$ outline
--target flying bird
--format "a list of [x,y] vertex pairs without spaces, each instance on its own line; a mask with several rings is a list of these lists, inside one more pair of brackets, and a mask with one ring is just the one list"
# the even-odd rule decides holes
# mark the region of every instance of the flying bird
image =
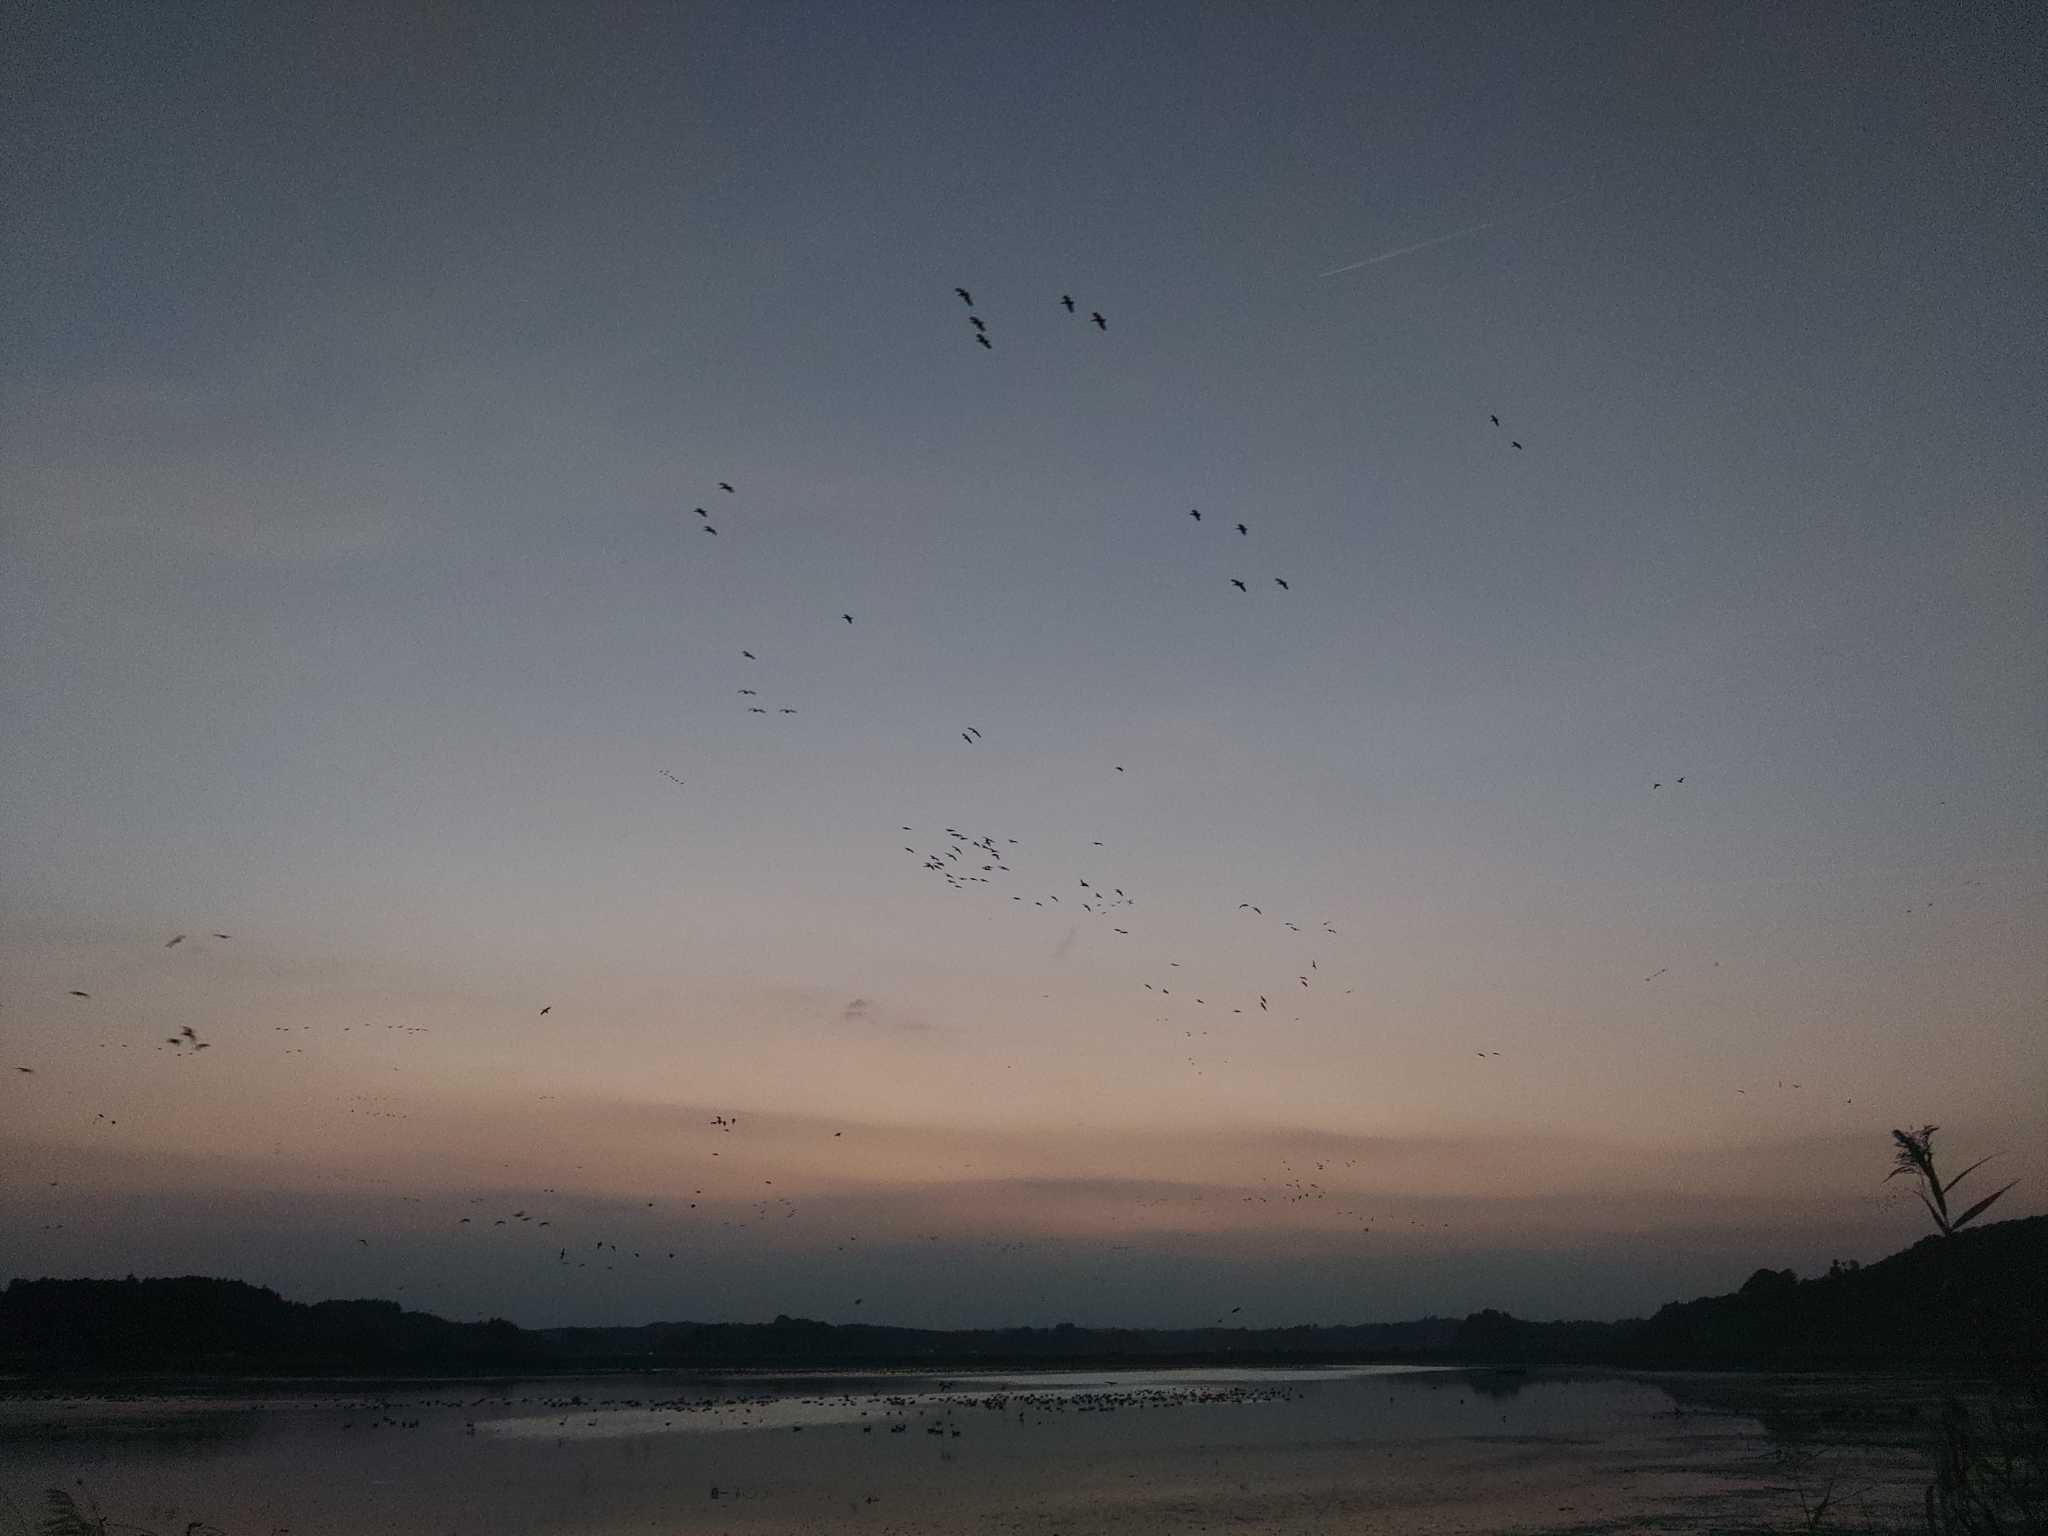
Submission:
[[708,519],[709,515],[708,510],[700,506],[693,509],[696,514],[702,518]]
[[740,654],[746,659],[752,660],[757,659],[752,651],[742,650]]
[[721,481],[717,483],[719,489],[730,494],[734,492],[734,486],[727,482]]
[[34,1075],[34,1069],[24,1066],[16,1066],[15,1069],[18,1073],[30,1075]]
[[1233,578],[1230,584],[1237,588],[1241,592],[1247,592],[1248,590],[1244,581]]
[[954,291],[971,309],[973,306],[973,301],[970,293],[963,287],[956,287]]
[[985,334],[977,332],[975,338],[978,344],[982,345],[986,349],[992,350],[992,344]]
[[1276,577],[1275,580],[1277,585],[1283,590],[1292,590],[1289,584],[1285,579]]
[[91,995],[87,992],[75,989],[71,989],[69,995],[76,997],[89,999]]
[[986,325],[978,316],[970,315],[970,323],[979,331],[986,331]]
[[211,937],[222,940],[231,940],[232,936],[226,933],[214,932]]
[[166,943],[165,948],[173,948],[184,941],[186,935],[181,933],[173,937]]
[[1191,510],[1189,514],[1192,519],[1198,522],[1202,520],[1202,513],[1198,510]]
[[737,691],[740,696],[757,696],[757,690],[744,688]]
[[1099,312],[1091,312],[1091,321],[1096,324],[1099,330],[1106,331],[1106,321],[1103,315]]
[[704,531],[715,536],[718,531],[715,527],[707,523],[700,525]]
[[1235,525],[1237,531],[1242,536],[1248,536],[1248,529],[1245,523],[1240,522]]
[[854,622],[853,616],[849,613],[844,613],[840,616],[850,627]]
[[1516,450],[1523,450],[1523,445],[1518,441],[1512,441],[1511,446]]
[[680,787],[686,787],[685,782],[668,770],[661,770],[663,776]]
[[786,715],[793,715],[797,713],[797,709],[790,707],[780,707],[779,712]]
[[1500,420],[1497,414],[1490,416],[1491,423],[1496,427],[1500,427]]
[[552,1005],[548,1005],[543,1007],[540,1011],[541,1016],[545,1016],[551,1012]]
[[1071,295],[1063,295],[1060,302],[1069,313],[1074,312],[1076,307],[1075,302]]

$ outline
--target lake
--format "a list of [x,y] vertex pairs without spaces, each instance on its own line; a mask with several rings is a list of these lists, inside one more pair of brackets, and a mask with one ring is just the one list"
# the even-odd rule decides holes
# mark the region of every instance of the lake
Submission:
[[1349,1367],[1002,1374],[728,1375],[684,1372],[391,1384],[320,1381],[208,1390],[76,1393],[15,1387],[0,1397],[0,1493],[0,1532],[39,1527],[48,1486],[90,1495],[108,1518],[174,1536],[195,1519],[235,1536],[623,1536],[627,1533],[1008,1532],[1045,1536],[1204,1532],[1608,1532],[1798,1529],[1802,1502],[1833,1481],[1836,1499],[1887,1520],[1915,1510],[1922,1467],[1909,1436],[1852,1445],[1795,1444],[1750,1413],[1708,1405],[1713,1379]]

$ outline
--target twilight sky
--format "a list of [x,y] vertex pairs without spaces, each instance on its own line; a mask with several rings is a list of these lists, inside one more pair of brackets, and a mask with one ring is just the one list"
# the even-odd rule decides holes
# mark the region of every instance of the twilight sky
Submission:
[[0,451],[0,1274],[201,1272],[534,1324],[806,1315],[918,1324],[1359,1321],[1499,1305],[1530,1316],[1608,1315],[1915,1240],[1925,1219],[1882,1187],[1890,1127],[1937,1121],[1952,1159],[2001,1150],[2015,1216],[2048,1193],[2048,600],[2045,22],[2030,6],[1700,6],[29,6],[6,51]]

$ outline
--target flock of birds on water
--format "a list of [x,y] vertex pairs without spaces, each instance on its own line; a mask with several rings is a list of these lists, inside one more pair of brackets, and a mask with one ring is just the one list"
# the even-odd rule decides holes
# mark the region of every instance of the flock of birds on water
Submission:
[[[1017,866],[1027,850],[1023,839],[999,831],[972,832],[949,822],[922,833],[909,823],[898,829],[913,839],[899,845],[917,869],[953,892],[998,891],[1016,906],[1070,915],[1074,923],[1101,923],[1112,940],[1131,939],[1140,903],[1132,879],[1116,873],[1108,839],[1090,838],[1081,856],[1055,855],[1069,866],[1060,874],[1044,868],[1027,877]],[[1245,919],[1287,934],[1288,953],[1265,990],[1199,976],[1198,960],[1169,959],[1160,970],[1133,983],[1163,1005],[1235,1016],[1274,1016],[1277,997],[1299,998],[1319,990],[1353,996],[1360,981],[1343,986],[1324,965],[1323,940],[1341,937],[1331,921],[1267,915],[1267,900],[1246,898],[1235,905]],[[688,1258],[690,1238],[619,1242],[619,1234],[585,1234],[572,1240],[547,1242],[559,1266],[612,1269],[625,1260],[679,1262]],[[731,1233],[796,1219],[798,1208],[787,1196],[759,1193],[744,1196],[729,1188],[720,1192],[718,1229]],[[1331,1201],[1334,1191],[1288,1162],[1239,1197],[1245,1203],[1276,1204]],[[1200,1043],[1212,1037],[1202,1014],[1169,1012],[1153,1015],[1153,1021],[1180,1030],[1184,1064],[1196,1074],[1231,1064],[1229,1055],[1208,1056]],[[558,1238],[557,1213],[542,1215],[527,1201],[500,1214],[464,1214],[452,1224],[457,1231],[549,1231]],[[1390,1227],[1425,1229],[1450,1225],[1413,1217],[1398,1218],[1341,1205],[1332,1209],[1364,1234]],[[157,1050],[192,1059],[214,1046],[187,1025],[160,1040]],[[796,716],[799,705],[763,701],[759,682],[735,688],[750,715]],[[953,290],[967,308],[971,334],[983,349],[993,350],[993,339],[969,289]],[[346,1113],[363,1118],[404,1118],[403,1114],[358,1097]],[[1263,578],[1229,577],[1232,588],[1249,595],[1251,578],[1270,581],[1272,590],[1291,594],[1294,585],[1286,575],[1270,574]],[[669,1214],[682,1218],[711,1202],[700,1185],[674,1204]],[[1226,517],[1221,524],[1247,550],[1256,546],[1250,521]],[[957,732],[967,748],[980,747],[986,739],[980,724],[964,724]],[[705,1129],[727,1135],[739,1127],[737,1117],[721,1114],[711,1117]],[[692,507],[700,531],[715,538],[719,532],[708,507]],[[719,479],[715,491],[740,509],[745,503],[735,482]],[[751,642],[734,650],[751,669],[762,662]],[[1688,785],[1688,775],[1650,782],[1651,791]],[[420,1036],[425,1027],[386,1023],[384,1032]],[[678,789],[688,789],[685,777],[663,767],[661,777]],[[1106,335],[1109,323],[1100,311],[1089,311],[1087,322]],[[1013,1241],[990,1244],[996,1252],[1017,1252],[1032,1244]],[[1184,514],[1194,527],[1214,522],[1197,507]],[[1071,294],[1062,294],[1058,307],[1076,317],[1080,308]],[[305,1034],[307,1025],[273,1025],[279,1035]],[[833,1251],[848,1252],[858,1235],[841,1234]],[[183,947],[190,936],[182,931],[167,939],[164,949]],[[833,621],[853,628],[857,617],[851,610],[838,613]],[[868,1003],[858,998],[845,1016],[858,1018]],[[94,991],[75,987],[69,996],[91,1002]],[[1482,1061],[1500,1058],[1499,1049],[1475,1049]],[[1654,983],[1671,969],[1663,965],[1642,979]],[[117,1126],[118,1120],[98,1112],[93,1123]],[[16,1063],[14,1073],[34,1077],[35,1067]],[[283,1044],[286,1054],[305,1054],[304,1044]],[[539,1017],[555,1016],[556,1003],[539,1006]],[[209,930],[212,940],[230,943],[232,934]],[[1125,764],[1107,764],[1114,774],[1126,774]],[[1512,451],[1523,451],[1521,440],[1508,438]],[[1504,431],[1499,415],[1491,415],[1492,428]],[[372,1239],[359,1235],[355,1244],[369,1248]],[[489,1203],[480,1195],[469,1200],[472,1206]],[[939,1234],[923,1234],[922,1241],[938,1242]]]

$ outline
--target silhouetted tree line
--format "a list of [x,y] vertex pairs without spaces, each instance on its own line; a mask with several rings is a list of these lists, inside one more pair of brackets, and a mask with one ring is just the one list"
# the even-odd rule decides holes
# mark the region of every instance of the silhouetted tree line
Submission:
[[[1938,1365],[1983,1357],[1988,1346],[2004,1361],[2048,1364],[2048,1217],[2035,1217],[1930,1237],[1869,1267],[1836,1262],[1827,1275],[1803,1281],[1791,1270],[1758,1269],[1735,1293],[1667,1304],[1650,1318],[1616,1323],[1525,1321],[1492,1309],[1471,1315],[1460,1325],[1451,1352],[1464,1359],[1514,1363],[1591,1363],[1638,1366],[1792,1369],[1856,1369]],[[1933,1298],[1958,1298],[1963,1304],[1932,1306]]]
[[383,1300],[337,1300],[306,1304],[287,1301],[272,1290],[237,1281],[195,1277],[138,1279],[121,1280],[14,1279],[0,1295],[0,1361],[40,1368],[263,1370],[340,1365],[398,1370],[453,1369],[537,1361],[541,1352],[535,1337],[502,1318],[479,1323],[456,1323]]
[[[928,1366],[1372,1360],[1741,1368],[1892,1368],[1979,1357],[1988,1338],[2006,1358],[2048,1363],[2048,1217],[2034,1217],[1932,1238],[1870,1266],[1835,1265],[1826,1276],[1803,1281],[1788,1270],[1758,1269],[1737,1292],[1666,1305],[1650,1318],[1620,1322],[1530,1322],[1490,1308],[1465,1318],[1333,1327],[1157,1329],[1038,1328],[927,1330],[825,1322],[784,1315],[767,1324],[654,1323],[637,1327],[522,1330],[504,1319],[462,1324],[373,1299],[296,1304],[263,1287],[217,1279],[13,1280],[0,1295],[0,1367],[33,1370],[256,1372],[319,1369],[414,1371],[587,1369],[599,1367]],[[1930,1310],[1929,1296],[1968,1297],[1969,1305]]]

